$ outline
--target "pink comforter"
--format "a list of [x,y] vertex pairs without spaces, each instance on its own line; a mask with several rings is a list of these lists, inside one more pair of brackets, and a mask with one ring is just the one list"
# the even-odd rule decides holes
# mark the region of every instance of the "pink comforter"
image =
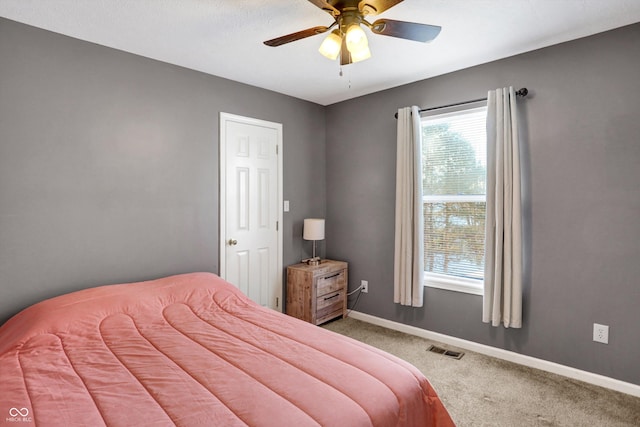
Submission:
[[168,425],[203,426],[452,426],[451,419],[427,380],[415,367],[385,352],[254,304],[235,288],[213,274],[193,273],[146,282],[92,288],[44,301],[25,310],[0,327],[0,425],[119,426]]

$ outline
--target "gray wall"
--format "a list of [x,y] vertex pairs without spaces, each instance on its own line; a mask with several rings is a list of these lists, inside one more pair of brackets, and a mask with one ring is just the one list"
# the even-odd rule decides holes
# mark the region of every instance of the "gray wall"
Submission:
[[292,210],[284,215],[284,265],[297,262],[312,250],[301,240],[302,218],[325,215],[325,109],[321,106],[279,94],[84,42],[0,18],[0,323],[19,310],[43,298],[86,287],[119,282],[141,280],[190,271],[218,271],[218,119],[221,111],[282,123],[284,138],[284,199],[290,200]]
[[[327,256],[350,261],[350,289],[354,289],[363,278],[369,281],[369,292],[360,298],[356,310],[383,318],[544,359],[640,385],[640,261],[640,63],[640,23],[628,27],[407,85],[327,107]],[[424,308],[404,308],[392,302],[394,229],[395,113],[399,107],[414,105],[429,107],[485,97],[488,89],[509,86],[530,88],[531,96],[520,101],[525,175],[526,277],[524,295],[524,328],[518,329],[493,328],[481,322],[482,297],[427,288]],[[591,342],[593,322],[610,325],[609,345]]]

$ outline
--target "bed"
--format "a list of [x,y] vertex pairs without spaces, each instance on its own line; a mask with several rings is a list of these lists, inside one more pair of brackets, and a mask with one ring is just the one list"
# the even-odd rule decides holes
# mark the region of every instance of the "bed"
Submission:
[[0,425],[120,426],[167,425],[190,426],[453,426],[453,422],[427,379],[412,365],[378,349],[257,305],[244,296],[238,289],[211,273],[192,273],[143,282],[90,288],[40,302],[20,312],[0,327]]

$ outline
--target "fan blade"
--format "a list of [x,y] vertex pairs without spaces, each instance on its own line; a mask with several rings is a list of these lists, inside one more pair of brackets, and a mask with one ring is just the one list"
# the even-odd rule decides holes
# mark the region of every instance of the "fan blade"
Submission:
[[334,17],[337,17],[341,12],[332,5],[326,1],[324,0],[308,0],[309,2],[313,4],[317,7],[325,11],[330,14]]
[[441,30],[441,26],[436,26],[424,24],[386,19],[375,20],[371,27],[372,33],[422,42],[427,42],[431,41],[437,37]]
[[265,45],[274,47],[298,40],[308,37],[326,32],[330,28],[325,26],[319,26],[307,29],[276,38],[264,42]]
[[376,15],[381,13],[403,1],[404,0],[361,0],[358,5],[359,10],[365,15]]

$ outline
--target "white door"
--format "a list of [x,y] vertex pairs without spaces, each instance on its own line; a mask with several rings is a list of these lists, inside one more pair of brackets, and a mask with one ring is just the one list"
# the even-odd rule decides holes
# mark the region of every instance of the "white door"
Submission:
[[261,305],[280,311],[282,310],[282,209],[282,124],[221,113],[220,120],[220,276],[236,286],[251,299]]

